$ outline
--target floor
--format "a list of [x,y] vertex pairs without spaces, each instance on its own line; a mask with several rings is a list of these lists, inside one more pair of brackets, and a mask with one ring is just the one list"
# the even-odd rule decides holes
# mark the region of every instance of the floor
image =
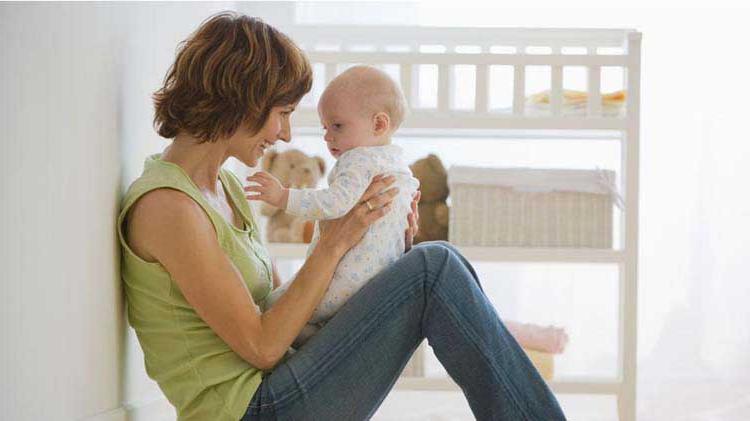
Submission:
[[[750,421],[750,382],[742,384],[731,384],[709,381],[698,383],[680,381],[669,384],[662,382],[655,384],[639,384],[638,405],[638,421]],[[395,390],[391,393],[373,418],[376,421],[469,421],[474,419],[469,408],[460,392],[424,392]],[[578,421],[616,421],[616,403],[613,397],[604,397],[564,395],[558,397],[568,419]]]

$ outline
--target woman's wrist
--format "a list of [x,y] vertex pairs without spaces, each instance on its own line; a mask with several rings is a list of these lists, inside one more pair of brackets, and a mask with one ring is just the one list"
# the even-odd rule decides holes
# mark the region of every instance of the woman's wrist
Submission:
[[316,249],[326,254],[330,255],[338,260],[340,260],[348,250],[348,247],[345,246],[342,241],[334,239],[329,239],[329,237],[321,237],[316,245]]

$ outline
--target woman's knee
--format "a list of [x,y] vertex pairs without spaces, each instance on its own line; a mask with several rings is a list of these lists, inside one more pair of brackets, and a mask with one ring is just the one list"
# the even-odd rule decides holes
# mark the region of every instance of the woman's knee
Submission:
[[446,268],[462,266],[461,260],[448,243],[441,241],[436,241],[432,242],[423,242],[414,247],[412,253],[416,254],[423,265],[423,269],[425,272],[427,282],[433,282],[444,275]]
[[423,247],[427,246],[436,247],[434,246],[445,248],[456,254],[460,255],[460,251],[454,245],[447,241],[443,240],[435,240],[433,241],[427,241],[419,243],[414,247]]
[[455,246],[445,241],[430,241],[420,243],[414,247],[422,255],[425,262],[425,271],[429,274],[428,278],[440,278],[446,276],[445,271],[451,271],[450,277],[452,282],[474,286],[476,284],[481,288],[475,275],[473,269],[456,248]]
[[410,253],[414,253],[420,256],[424,261],[427,269],[431,269],[436,262],[443,262],[452,251],[446,244],[448,243],[441,241],[429,241],[427,242],[423,242],[415,245]]

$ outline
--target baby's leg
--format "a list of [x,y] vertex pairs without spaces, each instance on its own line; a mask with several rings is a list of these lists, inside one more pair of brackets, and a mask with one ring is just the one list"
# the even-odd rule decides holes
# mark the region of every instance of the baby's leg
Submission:
[[[314,323],[311,321],[306,324],[295,340],[292,345],[295,348],[299,348],[305,343],[316,333],[322,328],[322,323]],[[266,297],[264,305],[264,311],[270,309],[286,291],[291,283],[286,283],[274,290]]]
[[292,344],[292,348],[298,349],[302,347],[309,339],[322,329],[322,324],[307,323],[303,328]]
[[285,283],[280,286],[269,293],[265,299],[264,306],[263,305],[264,311],[272,307],[284,293],[285,293],[289,286],[289,283]]
[[358,290],[353,284],[335,276],[318,306],[316,308],[310,320],[311,323],[322,323],[333,317],[338,311]]

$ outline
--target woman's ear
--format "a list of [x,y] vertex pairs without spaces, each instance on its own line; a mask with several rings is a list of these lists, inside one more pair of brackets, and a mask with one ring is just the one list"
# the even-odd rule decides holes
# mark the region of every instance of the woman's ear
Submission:
[[387,134],[390,130],[391,123],[390,118],[387,113],[383,112],[379,112],[373,117],[374,127],[374,134],[377,136],[381,136]]

